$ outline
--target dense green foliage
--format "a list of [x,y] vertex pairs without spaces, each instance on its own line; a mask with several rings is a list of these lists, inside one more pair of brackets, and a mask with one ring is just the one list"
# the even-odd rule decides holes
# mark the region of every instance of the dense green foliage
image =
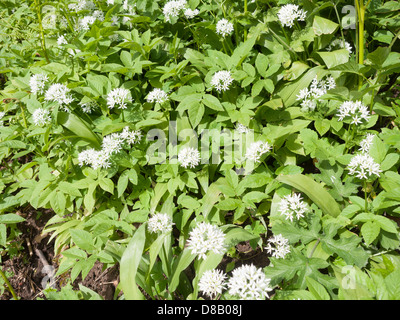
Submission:
[[[115,298],[122,299],[199,299],[199,281],[205,271],[217,268],[224,257],[237,258],[236,245],[248,240],[254,250],[264,250],[272,237],[280,235],[287,239],[290,252],[281,257],[271,254],[262,271],[269,280],[270,299],[399,299],[400,259],[398,252],[400,241],[397,219],[400,215],[400,104],[398,75],[400,71],[400,3],[396,1],[309,1],[263,0],[247,1],[187,0],[186,8],[199,11],[188,17],[181,8],[177,16],[166,16],[167,1],[129,0],[73,2],[68,0],[40,1],[5,0],[0,3],[0,113],[0,248],[10,254],[17,254],[11,243],[18,234],[18,224],[24,219],[14,213],[18,207],[49,208],[55,212],[45,229],[55,241],[55,253],[62,253],[56,276],[67,275],[72,282],[80,275],[84,278],[98,260],[107,268],[118,264],[121,279]],[[186,245],[191,231],[202,221],[218,227],[225,235],[226,252],[207,252],[206,259],[201,259]],[[111,154],[108,165],[97,167],[82,154],[86,150],[104,150],[108,137],[121,139],[124,129],[133,134],[131,144],[126,137]],[[59,293],[48,287],[45,291],[48,299],[77,299],[100,298],[86,288],[76,294],[68,284]],[[283,214],[284,199],[299,193],[307,208],[304,214],[293,218]],[[155,213],[164,213],[173,219],[173,230],[163,233],[149,231],[149,220]],[[287,3],[294,3],[304,10],[305,18],[296,20],[293,26],[284,25],[279,12]],[[186,145],[201,151],[201,163],[184,167],[178,155]],[[249,136],[271,147],[252,162],[248,157]],[[351,164],[356,155],[368,156],[377,170],[352,171]],[[218,90],[213,76],[220,71],[229,71],[231,78],[228,87]],[[363,105],[361,117],[354,120],[352,111],[341,117],[345,103]],[[127,89],[124,102],[112,104],[110,93],[117,88]],[[166,101],[153,102],[149,95],[155,87],[167,93]],[[33,90],[32,75],[47,75],[43,89]],[[233,29],[224,36],[216,26],[222,18],[231,22]],[[64,101],[50,91],[55,84],[64,85]],[[217,299],[235,299],[233,292],[225,289]],[[183,272],[189,265],[193,265],[194,275]],[[234,136],[240,125],[248,131]],[[228,273],[236,268],[232,262],[224,272]],[[314,89],[320,90],[317,98],[310,98]],[[331,81],[329,85],[322,87],[323,81]],[[45,110],[41,117],[36,110]]]

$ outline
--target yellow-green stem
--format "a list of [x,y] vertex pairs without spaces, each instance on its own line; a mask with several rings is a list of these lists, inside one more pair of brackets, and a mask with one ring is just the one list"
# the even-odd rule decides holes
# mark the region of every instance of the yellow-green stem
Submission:
[[45,58],[48,64],[49,63],[50,63],[47,53],[45,41],[44,32],[42,23],[41,8],[40,4],[40,0],[33,0],[35,1],[35,5],[37,12],[39,25],[41,40],[42,49],[44,53]]
[[1,269],[0,267],[0,274],[4,280],[7,285],[8,288],[12,295],[15,300],[18,300],[18,298],[14,290],[6,276]]

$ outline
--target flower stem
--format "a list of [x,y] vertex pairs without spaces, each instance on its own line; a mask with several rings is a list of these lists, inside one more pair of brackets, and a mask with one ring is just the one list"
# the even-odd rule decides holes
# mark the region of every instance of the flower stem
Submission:
[[43,27],[42,20],[41,11],[40,0],[34,0],[38,18],[40,32],[42,49],[44,53],[45,58],[48,64],[50,61],[47,53],[45,40]]
[[14,290],[9,281],[4,273],[1,269],[0,267],[0,274],[4,280],[8,287],[8,288],[12,295],[15,300],[18,300],[18,298]]
[[367,182],[368,181],[364,180],[364,190],[365,206],[365,212],[368,213],[368,203],[367,188]]

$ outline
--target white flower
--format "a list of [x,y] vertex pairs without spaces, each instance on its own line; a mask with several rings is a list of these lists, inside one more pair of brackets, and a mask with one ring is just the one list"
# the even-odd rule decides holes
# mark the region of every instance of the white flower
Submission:
[[48,79],[47,75],[43,74],[34,74],[36,75],[32,75],[30,79],[30,84],[31,92],[34,94],[42,94],[44,91],[45,85],[48,80]]
[[187,19],[191,19],[195,17],[195,16],[199,14],[199,10],[197,9],[192,10],[192,9],[189,8],[184,11],[184,14]]
[[318,81],[317,76],[312,80],[312,82],[308,88],[302,88],[297,96],[297,100],[302,100],[301,104],[303,112],[306,112],[315,110],[317,103],[323,95],[327,93],[327,91],[335,88],[336,84],[335,80],[330,76],[325,79]]
[[166,233],[172,231],[173,224],[174,224],[171,217],[168,214],[158,213],[152,216],[148,221],[148,230],[152,233],[158,233],[156,232]]
[[269,254],[272,254],[272,256],[279,259],[280,258],[284,258],[289,252],[290,254],[290,247],[288,239],[284,238],[281,234],[278,234],[268,239],[268,243],[266,248],[265,246],[265,248]]
[[96,18],[93,16],[86,16],[80,19],[79,18],[78,29],[81,30],[85,30],[85,31],[89,30],[91,25],[96,21]]
[[120,136],[124,141],[130,145],[139,143],[142,138],[142,134],[140,130],[132,131],[131,132],[129,127],[125,127],[120,135]]
[[156,88],[155,88],[148,94],[147,98],[147,102],[151,103],[155,102],[160,103],[160,104],[165,102],[168,100],[168,96],[162,89]]
[[41,108],[39,108],[35,110],[32,115],[33,121],[33,123],[37,126],[43,126],[50,123],[51,121],[50,113],[48,110]]
[[0,112],[0,126],[3,126],[4,122],[2,119],[5,115],[5,112]]
[[111,25],[118,25],[120,19],[117,15],[113,15],[111,18]]
[[58,47],[59,46],[61,46],[69,43],[67,41],[65,38],[65,35],[60,35],[57,40]]
[[66,85],[58,83],[51,85],[45,94],[45,100],[47,101],[51,101],[58,102],[60,106],[66,105],[70,104],[73,100],[72,96],[69,94],[70,90]]
[[352,52],[352,48],[350,44],[344,40],[340,39],[335,39],[335,40],[331,42],[331,43],[326,50],[331,51],[336,48],[342,49],[346,49],[349,53],[349,56]]
[[370,133],[367,133],[366,137],[360,142],[360,148],[359,150],[363,153],[369,153],[369,151],[373,143],[373,138],[374,140],[375,135]]
[[114,108],[116,104],[120,109],[126,109],[127,107],[127,102],[131,102],[133,100],[131,99],[130,98],[130,92],[128,89],[122,88],[118,88],[114,89],[108,94],[107,99],[107,104],[110,109]]
[[375,162],[373,158],[369,155],[364,153],[362,154],[358,154],[353,157],[347,167],[350,175],[354,175],[360,179],[367,179],[373,175],[380,176],[381,169],[379,164]]
[[96,11],[93,11],[92,15],[95,19],[100,21],[104,21],[105,18],[104,15],[103,11],[99,10],[94,10]]
[[348,117],[352,118],[351,124],[357,124],[362,123],[363,120],[368,121],[370,117],[370,115],[369,111],[367,107],[363,105],[361,101],[346,101],[339,107],[339,111],[337,115],[339,117],[339,121],[341,121]]
[[233,270],[232,275],[227,284],[229,289],[229,294],[237,297],[241,300],[264,300],[269,297],[267,293],[273,289],[269,287],[270,283],[270,279],[267,278],[261,268],[257,268],[252,264],[250,265],[243,265]]
[[278,13],[278,19],[279,19],[282,26],[293,27],[294,23],[296,20],[300,21],[304,21],[306,17],[307,12],[302,9],[300,9],[298,5],[291,4],[287,4],[280,8],[279,12]]
[[114,0],[107,0],[107,5],[114,5]]
[[99,150],[99,151],[92,148],[83,151],[79,153],[78,157],[79,165],[81,166],[85,165],[89,165],[95,170],[99,168],[109,168],[111,165],[110,158],[110,154],[102,151],[104,150]]
[[104,137],[102,143],[102,148],[103,152],[110,155],[118,153],[122,150],[122,146],[124,141],[118,133],[113,133]]
[[172,0],[165,4],[164,8],[163,9],[163,13],[167,22],[170,22],[172,17],[178,17],[181,11],[184,10],[187,3],[185,0]]
[[245,133],[249,133],[251,130],[247,127],[241,124],[242,123],[237,123],[236,127],[235,129],[237,133],[241,134]]
[[83,112],[88,113],[90,114],[97,106],[97,104],[93,101],[89,101],[87,102],[82,103],[81,101],[80,105],[82,109]]
[[210,251],[219,254],[224,254],[226,250],[225,245],[225,234],[216,226],[206,222],[202,222],[193,229],[189,234],[188,244],[188,248],[192,251],[193,254],[199,255],[199,258],[206,259],[206,254]]
[[77,12],[85,10],[89,11],[93,10],[96,6],[95,5],[92,1],[86,0],[81,0],[76,3],[70,3],[68,6],[70,10],[75,10],[73,11]]
[[216,25],[216,33],[222,35],[220,36],[224,37],[231,34],[234,30],[233,24],[226,19],[222,19],[218,21]]
[[230,85],[233,81],[230,71],[228,71],[222,70],[224,71],[219,71],[214,74],[211,80],[211,85],[219,92],[228,90]]
[[181,164],[182,167],[186,168],[188,167],[193,168],[199,164],[200,162],[200,153],[198,150],[191,147],[186,147],[181,150],[180,151],[178,155],[178,160]]
[[295,214],[297,219],[304,217],[304,213],[308,211],[308,209],[307,204],[303,201],[302,200],[301,195],[299,194],[294,193],[293,195],[288,195],[281,199],[280,203],[279,204],[279,212],[292,222]]
[[211,298],[215,297],[219,294],[221,294],[223,289],[225,289],[226,285],[225,282],[226,276],[223,271],[216,269],[212,269],[214,270],[208,270],[204,272],[200,279],[199,284],[198,282],[199,290],[201,291],[206,295]]
[[272,148],[268,142],[257,141],[255,142],[254,142],[247,148],[245,156],[246,159],[249,160],[256,162],[260,162],[260,159],[262,155],[270,151]]

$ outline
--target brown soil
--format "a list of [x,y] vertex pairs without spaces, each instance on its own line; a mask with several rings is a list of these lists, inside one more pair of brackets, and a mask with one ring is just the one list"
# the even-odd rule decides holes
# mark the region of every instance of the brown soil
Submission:
[[[30,206],[16,213],[24,217],[27,220],[17,225],[22,234],[14,240],[22,250],[11,258],[7,255],[2,256],[2,262],[1,267],[4,272],[13,273],[8,279],[16,294],[22,300],[27,300],[46,299],[43,293],[43,287],[49,278],[49,273],[52,267],[43,267],[47,263],[56,269],[58,257],[54,257],[54,239],[49,242],[49,235],[42,238],[42,230],[46,223],[54,214],[51,210],[36,210]],[[103,271],[103,265],[97,262],[83,281],[79,276],[72,285],[77,288],[79,283],[98,293],[106,300],[112,300],[114,296],[115,288],[118,283],[118,270],[115,268],[109,268]],[[65,279],[62,277],[56,277],[52,287],[58,290],[64,285]],[[6,289],[0,297],[0,300],[8,300],[12,298],[11,293]]]

